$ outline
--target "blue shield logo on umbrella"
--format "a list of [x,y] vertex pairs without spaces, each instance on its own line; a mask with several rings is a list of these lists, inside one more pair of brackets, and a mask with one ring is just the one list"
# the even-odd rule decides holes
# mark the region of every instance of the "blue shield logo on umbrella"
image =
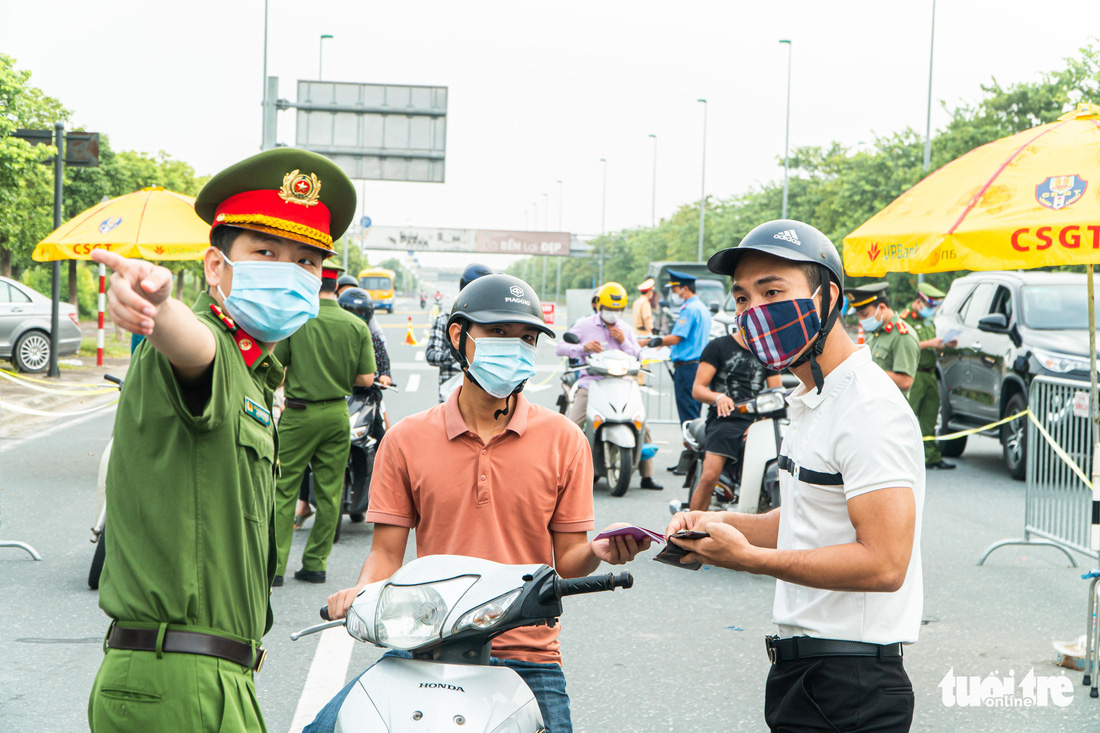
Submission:
[[105,219],[101,222],[98,228],[100,232],[106,234],[119,226],[122,221],[122,217],[113,217]]
[[1078,201],[1084,194],[1087,188],[1087,181],[1076,175],[1054,176],[1048,178],[1036,187],[1036,199],[1042,205],[1056,211],[1067,207]]

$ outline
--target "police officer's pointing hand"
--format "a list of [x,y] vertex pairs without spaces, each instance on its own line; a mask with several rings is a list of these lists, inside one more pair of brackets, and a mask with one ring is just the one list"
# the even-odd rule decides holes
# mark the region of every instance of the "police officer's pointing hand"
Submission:
[[121,327],[131,332],[147,336],[152,333],[157,307],[170,297],[174,276],[167,268],[143,260],[126,258],[106,250],[96,249],[91,255],[93,261],[103,264],[112,270],[111,286],[108,292],[108,310],[113,321]]

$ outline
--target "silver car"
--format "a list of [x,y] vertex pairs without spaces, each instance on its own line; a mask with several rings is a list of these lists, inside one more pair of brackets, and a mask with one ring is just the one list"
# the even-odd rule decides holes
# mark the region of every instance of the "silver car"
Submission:
[[[47,371],[50,357],[51,299],[10,278],[0,277],[0,358],[9,359],[18,370],[33,373]],[[74,355],[79,349],[81,341],[81,333],[77,323],[77,308],[69,303],[60,302],[58,356]]]

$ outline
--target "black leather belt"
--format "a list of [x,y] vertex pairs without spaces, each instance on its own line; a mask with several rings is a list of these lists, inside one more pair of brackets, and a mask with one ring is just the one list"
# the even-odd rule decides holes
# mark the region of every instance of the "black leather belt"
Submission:
[[896,643],[881,645],[854,641],[825,639],[803,636],[780,639],[777,635],[765,636],[768,657],[772,664],[808,658],[839,656],[902,657],[902,643]]
[[[226,659],[257,672],[261,670],[265,660],[267,651],[263,648],[259,648],[254,651],[251,645],[216,635],[180,630],[165,630],[161,648],[164,652],[196,654]],[[111,629],[107,639],[107,648],[141,651],[157,651],[158,629],[140,629],[114,625]]]
[[308,400],[296,398],[289,398],[285,399],[285,406],[292,409],[302,410],[306,409],[309,404],[322,404],[346,400],[342,397],[338,398],[336,398],[321,400]]
[[924,368],[919,368],[918,366],[917,370],[918,372],[931,373],[935,373],[935,369],[934,367]]
[[681,361],[673,361],[672,364],[674,368],[678,368],[689,365],[698,364],[698,359],[693,360]]

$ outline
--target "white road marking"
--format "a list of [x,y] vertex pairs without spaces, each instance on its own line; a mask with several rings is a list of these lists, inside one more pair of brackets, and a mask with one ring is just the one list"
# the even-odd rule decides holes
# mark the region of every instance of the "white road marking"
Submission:
[[421,362],[425,360],[425,351],[417,351],[414,356],[414,361]]
[[421,374],[413,374],[408,377],[404,389],[406,393],[417,391],[420,385],[421,378]]
[[344,685],[354,643],[353,639],[342,626],[328,629],[322,632],[288,733],[300,733],[304,727],[310,723],[321,709]]

